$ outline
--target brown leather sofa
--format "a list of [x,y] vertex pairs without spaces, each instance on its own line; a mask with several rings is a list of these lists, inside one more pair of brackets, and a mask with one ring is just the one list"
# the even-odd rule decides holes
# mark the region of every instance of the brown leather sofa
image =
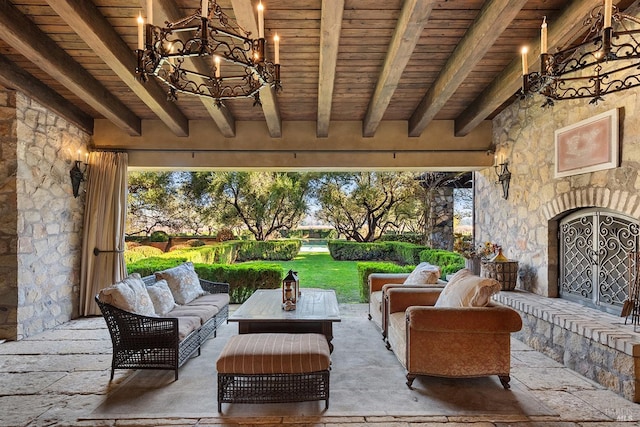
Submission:
[[387,339],[391,348],[407,371],[407,385],[411,388],[414,379],[420,375],[446,377],[473,377],[497,375],[505,389],[509,389],[510,373],[510,334],[522,329],[522,321],[519,314],[511,308],[491,302],[486,307],[467,307],[455,308],[433,307],[443,289],[416,289],[397,287],[386,291],[388,315],[388,328]]

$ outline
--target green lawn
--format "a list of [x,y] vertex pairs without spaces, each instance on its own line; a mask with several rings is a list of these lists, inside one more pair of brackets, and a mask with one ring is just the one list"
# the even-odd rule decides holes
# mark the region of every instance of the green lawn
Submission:
[[291,261],[270,261],[267,263],[281,265],[285,273],[289,270],[297,271],[301,288],[309,288],[334,289],[339,303],[360,303],[360,297],[358,279],[358,275],[355,261],[334,261],[330,254],[325,252],[301,252]]

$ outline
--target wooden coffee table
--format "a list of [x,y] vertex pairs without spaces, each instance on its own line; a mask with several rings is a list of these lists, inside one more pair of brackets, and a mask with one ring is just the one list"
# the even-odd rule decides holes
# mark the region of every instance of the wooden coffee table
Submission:
[[285,333],[319,333],[325,335],[331,351],[333,351],[332,338],[332,326],[334,322],[341,322],[336,294],[333,290],[327,290],[303,288],[295,309],[291,311],[285,311],[282,307],[282,289],[263,289],[257,290],[228,318],[228,322],[238,322],[239,334],[276,332]]

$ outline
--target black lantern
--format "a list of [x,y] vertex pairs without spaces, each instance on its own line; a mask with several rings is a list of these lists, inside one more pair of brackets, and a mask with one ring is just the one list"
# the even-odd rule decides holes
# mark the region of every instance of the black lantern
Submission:
[[283,280],[282,295],[283,309],[288,311],[295,310],[297,301],[299,294],[299,282],[298,277],[296,272],[289,270],[286,276]]

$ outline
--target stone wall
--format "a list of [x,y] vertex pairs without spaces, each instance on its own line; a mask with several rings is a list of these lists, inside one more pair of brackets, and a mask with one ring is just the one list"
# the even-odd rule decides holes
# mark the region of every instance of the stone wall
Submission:
[[17,260],[18,242],[18,217],[16,188],[17,162],[16,111],[15,105],[16,101],[15,92],[3,90],[0,86],[0,338],[16,339],[18,285],[18,264]]
[[[556,220],[570,210],[582,207],[600,207],[609,208],[638,218],[640,213],[640,123],[638,90],[633,90],[607,95],[604,101],[592,106],[586,101],[558,101],[554,107],[541,108],[542,100],[538,97],[514,102],[493,120],[493,138],[498,158],[508,160],[512,174],[509,198],[504,200],[493,169],[488,169],[475,173],[476,227],[477,241],[490,241],[500,244],[504,249],[505,255],[520,262],[518,287],[546,296],[557,296],[557,238]],[[620,164],[618,168],[554,179],[554,131],[617,107],[620,114]]]
[[[8,259],[17,266],[17,280],[13,281],[16,293],[5,302],[15,314],[15,324],[0,324],[1,338],[20,339],[60,324],[78,315],[81,238],[84,207],[84,195],[74,198],[71,192],[69,172],[79,150],[86,154],[90,137],[76,127],[20,93],[9,91],[0,92],[15,99],[13,110],[14,124],[8,133],[5,125],[2,129],[2,159],[13,158],[16,165],[10,178],[15,184],[7,197],[16,199],[16,208],[12,209],[17,239],[17,251],[8,255]],[[0,285],[0,295],[11,289],[12,284],[4,276]],[[5,144],[5,139],[15,139],[15,145]]]

